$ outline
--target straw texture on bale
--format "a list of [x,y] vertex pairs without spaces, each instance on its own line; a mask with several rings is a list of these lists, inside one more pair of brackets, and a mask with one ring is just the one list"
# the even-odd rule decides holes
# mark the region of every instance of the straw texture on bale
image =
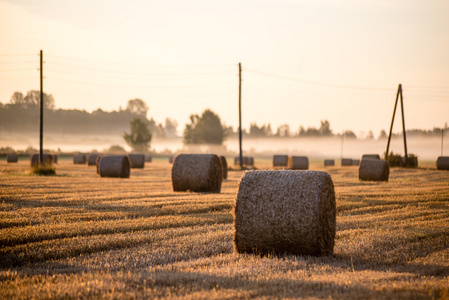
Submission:
[[130,161],[131,167],[132,168],[144,168],[145,162],[145,155],[143,154],[129,154],[128,156]]
[[8,154],[7,157],[7,163],[17,163],[18,161],[18,155],[14,153],[15,154]]
[[86,164],[87,160],[87,159],[86,155],[80,154],[76,155],[74,155],[73,159],[73,163],[76,164]]
[[273,166],[276,167],[288,166],[288,155],[274,155],[273,158]]
[[102,156],[99,163],[99,173],[101,177],[112,177],[129,178],[130,172],[130,164],[128,156],[124,155],[113,155],[111,156]]
[[257,171],[247,172],[241,179],[234,210],[234,242],[235,250],[240,253],[271,254],[318,255],[327,255],[333,252],[336,227],[336,205],[334,188],[332,180],[328,173],[319,171],[270,170],[272,171]]
[[335,164],[335,160],[333,159],[325,159],[324,164],[324,166],[334,166]]
[[193,192],[205,192],[220,193],[221,189],[223,173],[222,172],[222,165],[218,156],[214,154],[180,154],[175,157],[172,169],[172,182],[174,191],[185,191],[189,190]]
[[302,156],[290,156],[288,159],[288,168],[294,170],[308,170],[309,166],[309,162],[308,157]]
[[[49,166],[52,165],[53,161],[53,156],[49,154],[43,154],[43,163],[45,166]],[[37,167],[39,166],[40,156],[39,154],[33,154],[31,157],[31,167]]]
[[353,159],[343,158],[342,157],[341,164],[343,166],[352,166],[353,161],[351,160]]
[[363,155],[362,156],[362,160],[367,159],[380,159],[380,156],[377,154],[365,154]]
[[102,156],[100,155],[98,155],[96,159],[96,170],[97,174],[100,174],[100,168],[99,170],[100,161]]
[[361,163],[359,169],[359,179],[367,181],[388,181],[389,175],[389,164],[386,160],[376,159],[364,159]]
[[228,171],[227,161],[225,157],[224,156],[220,156],[220,161],[222,166],[223,178],[223,179],[227,179],[227,175]]
[[449,156],[441,156],[437,158],[437,169],[440,170],[449,170]]
[[88,157],[87,162],[88,166],[94,166],[94,165],[96,166],[97,159],[99,155],[100,154],[90,154]]

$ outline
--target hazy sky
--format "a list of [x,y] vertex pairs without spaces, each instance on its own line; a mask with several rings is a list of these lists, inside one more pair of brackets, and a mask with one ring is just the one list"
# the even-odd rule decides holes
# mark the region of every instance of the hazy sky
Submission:
[[[403,84],[407,129],[442,127],[449,119],[449,1],[395,0],[340,1],[312,0],[236,0],[220,1],[204,0],[124,1],[0,0],[0,102],[7,103],[14,92],[39,89],[39,49],[44,51],[44,92],[54,95],[57,108],[64,108],[116,110],[134,98],[142,98],[150,108],[148,116],[162,123],[166,117],[177,119],[182,130],[190,114],[209,108],[219,114],[223,122],[235,128],[238,124],[238,62],[242,63],[243,126],[248,128],[250,122],[269,123],[275,128],[286,122],[295,132],[300,125],[318,127],[321,120],[328,119],[334,132],[350,129],[360,136],[372,129],[376,137],[381,129],[388,130],[398,84]],[[396,118],[394,132],[400,131],[400,118]]]

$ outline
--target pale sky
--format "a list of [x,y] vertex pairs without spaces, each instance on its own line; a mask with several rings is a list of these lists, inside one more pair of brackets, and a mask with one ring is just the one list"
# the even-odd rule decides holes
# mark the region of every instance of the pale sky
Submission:
[[[300,125],[318,127],[321,120],[328,119],[334,132],[351,129],[359,136],[372,130],[377,137],[381,129],[389,129],[398,84],[402,82],[407,129],[442,127],[449,119],[449,1],[395,0],[340,1],[326,0],[240,0],[222,1],[204,0],[124,1],[0,0],[0,102],[7,103],[14,91],[39,90],[39,50],[44,52],[44,92],[53,95],[57,108],[64,108],[116,110],[135,97],[144,100],[150,108],[148,116],[162,123],[166,117],[178,120],[180,132],[192,113],[199,114],[208,107],[216,112],[227,125],[238,127],[238,62],[242,63],[242,90],[243,126],[249,128],[250,123],[271,123],[274,129],[286,122],[295,132]],[[397,114],[394,131],[400,132],[400,119]]]

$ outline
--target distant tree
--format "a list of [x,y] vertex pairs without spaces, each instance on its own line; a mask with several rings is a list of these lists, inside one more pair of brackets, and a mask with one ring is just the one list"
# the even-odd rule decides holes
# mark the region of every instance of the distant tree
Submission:
[[134,118],[130,123],[130,127],[131,133],[124,133],[124,138],[127,143],[134,151],[139,152],[145,152],[148,150],[150,142],[152,138],[151,132],[148,128],[148,120],[139,118]]
[[250,126],[249,134],[250,136],[258,138],[259,137],[265,137],[273,135],[272,131],[271,126],[270,124],[265,125],[261,125],[260,127],[255,123],[251,123]]
[[[33,107],[38,107],[40,104],[40,91],[36,90],[31,90],[27,92],[26,96],[23,96],[23,94],[19,92],[15,92],[10,99],[11,104],[20,106],[21,108],[25,108],[25,109]],[[54,110],[55,106],[55,104],[54,99],[52,95],[48,95],[44,93],[44,108],[48,109],[49,110]]]
[[112,147],[111,145],[107,151],[109,153],[115,154],[119,154],[126,153],[126,150],[122,147],[118,145],[112,145]]
[[184,131],[184,144],[213,144],[220,145],[223,143],[225,136],[225,129],[222,125],[219,116],[209,109],[206,109],[201,116],[201,117],[195,114],[190,116],[190,124],[186,124]]
[[344,133],[344,137],[347,138],[352,139],[356,139],[357,137],[354,132],[350,130],[346,130]]
[[322,136],[332,136],[332,130],[330,128],[330,124],[328,120],[323,120],[325,121],[321,121],[321,124],[319,130],[319,134]]
[[177,131],[178,123],[176,120],[168,118],[166,118],[165,121],[165,133],[166,137],[176,137],[177,135]]
[[374,139],[374,135],[372,131],[369,131],[367,136],[366,137],[367,140],[371,140]]
[[388,137],[385,131],[386,130],[381,130],[379,137],[379,139],[384,139]]
[[288,124],[283,124],[279,126],[276,133],[276,136],[283,137],[290,137],[291,135],[290,128]]
[[145,117],[149,109],[145,102],[142,100],[138,98],[134,99],[132,99],[128,101],[127,107],[126,110],[133,114],[139,115]]
[[153,136],[158,137],[166,137],[165,130],[162,124],[157,124],[155,120],[152,118],[148,121],[148,125],[149,129]]

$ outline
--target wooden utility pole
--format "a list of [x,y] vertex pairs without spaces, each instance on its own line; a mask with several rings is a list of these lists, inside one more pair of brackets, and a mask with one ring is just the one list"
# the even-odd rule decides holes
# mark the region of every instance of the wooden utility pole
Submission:
[[408,157],[406,140],[405,119],[404,114],[403,99],[402,90],[402,86],[403,85],[399,84],[396,97],[393,113],[391,123],[388,139],[385,155],[385,159],[388,160],[390,142],[391,140],[392,130],[394,122],[395,114],[396,111],[399,98],[400,96],[401,106],[402,121],[403,135],[404,148],[405,156],[405,161],[407,161]]
[[39,160],[41,167],[43,164],[43,109],[44,105],[43,100],[43,52],[44,51],[40,50],[40,130],[40,135],[39,156]]
[[441,143],[441,156],[443,156],[443,146],[444,132],[444,127],[442,128]]
[[241,100],[241,85],[242,81],[241,70],[241,64],[239,61],[239,160],[241,169],[243,169],[243,164],[242,145],[242,119]]

